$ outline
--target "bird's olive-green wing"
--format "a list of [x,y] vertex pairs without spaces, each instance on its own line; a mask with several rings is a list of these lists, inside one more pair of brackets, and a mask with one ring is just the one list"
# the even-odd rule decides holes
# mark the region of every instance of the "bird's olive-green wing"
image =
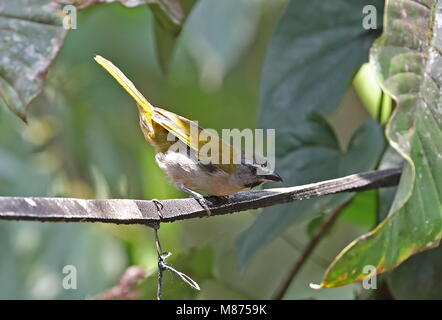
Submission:
[[190,120],[169,111],[156,107],[154,116],[152,116],[152,120],[160,125],[167,130],[174,136],[178,138],[182,142],[196,152],[198,159],[206,164],[210,163],[229,173],[233,171],[238,160],[239,153],[237,149],[225,142],[216,134],[210,130],[206,130],[198,126],[196,122]]

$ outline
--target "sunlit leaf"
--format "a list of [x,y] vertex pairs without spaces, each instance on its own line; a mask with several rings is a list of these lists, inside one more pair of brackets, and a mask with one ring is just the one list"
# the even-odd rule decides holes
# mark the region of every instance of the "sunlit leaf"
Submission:
[[374,265],[379,273],[395,267],[415,253],[438,246],[442,233],[442,142],[442,104],[441,95],[442,79],[440,75],[442,60],[440,53],[442,46],[442,1],[436,0],[388,0],[386,9],[386,27],[383,35],[372,48],[371,60],[378,70],[382,87],[397,101],[397,108],[387,127],[387,137],[391,144],[405,160],[404,171],[391,208],[387,217],[371,232],[354,241],[341,252],[327,272],[322,283],[323,288],[344,285],[364,278],[363,268],[367,265]]
[[379,116],[382,98],[382,90],[377,82],[376,73],[372,65],[368,63],[364,63],[355,76],[353,82],[355,89],[367,110],[374,119],[377,119]]

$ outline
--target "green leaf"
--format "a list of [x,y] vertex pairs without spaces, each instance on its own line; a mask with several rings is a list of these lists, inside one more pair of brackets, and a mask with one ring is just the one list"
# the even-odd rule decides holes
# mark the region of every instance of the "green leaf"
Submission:
[[225,0],[221,1],[211,0],[200,0],[193,10],[191,15],[188,20],[184,31],[182,35],[182,43],[184,48],[195,60],[200,70],[200,83],[203,88],[212,91],[218,89],[222,84],[225,76],[235,65],[253,42],[259,25],[261,14],[261,10],[264,0]]
[[367,111],[369,112],[373,119],[378,119],[381,111],[382,99],[382,90],[380,86],[377,81],[376,72],[371,64],[365,62],[359,70],[355,76],[353,82],[354,87],[359,97],[363,103]]
[[387,3],[385,32],[372,48],[371,60],[378,70],[382,87],[397,103],[397,108],[387,127],[387,137],[390,143],[405,160],[404,171],[393,202],[387,217],[371,232],[358,238],[343,250],[330,267],[325,275],[321,287],[329,287],[343,285],[362,279],[367,275],[362,272],[365,265],[374,265],[379,273],[394,268],[415,253],[438,246],[442,233],[442,142],[442,104],[440,90],[442,86],[440,74],[442,59],[440,52],[442,45],[442,1],[438,0],[406,1],[389,0]]
[[376,70],[373,65],[369,63],[365,63],[359,70],[355,76],[353,82],[354,87],[366,109],[374,119],[378,119],[381,124],[386,124],[390,118],[392,111],[392,101],[391,97],[384,93],[378,82]]
[[[395,269],[386,274],[389,290],[396,299],[440,299],[442,296],[442,270],[442,247],[423,252],[411,257]],[[387,188],[379,190],[379,199],[380,203],[379,210],[379,214],[382,219],[386,217],[393,201],[395,193],[397,188]],[[403,163],[403,158],[390,147],[386,152],[380,165],[382,169],[400,167]]]
[[[322,1],[324,0],[298,1],[292,0],[282,15],[270,41],[262,75],[260,105],[260,126],[264,128],[277,128],[276,133],[277,169],[288,185],[298,185],[330,179],[374,168],[383,147],[383,139],[381,129],[374,123],[370,122],[363,124],[354,135],[347,154],[343,156],[332,129],[323,121],[313,120],[309,118],[312,111],[326,116],[337,108],[352,75],[367,58],[369,48],[377,35],[377,31],[366,31],[361,26],[362,9],[365,5],[374,4],[382,13],[383,1],[351,0]],[[300,221],[314,214],[334,207],[348,200],[353,195],[341,194],[297,202],[265,209],[252,226],[239,236],[237,246],[237,254],[239,265],[244,266],[254,254],[292,224]]]
[[1,99],[9,109],[26,122],[26,113],[29,103],[41,92],[48,68],[62,46],[66,31],[62,26],[62,17],[56,3],[50,0],[18,0],[10,1],[6,4],[0,4],[0,95]]

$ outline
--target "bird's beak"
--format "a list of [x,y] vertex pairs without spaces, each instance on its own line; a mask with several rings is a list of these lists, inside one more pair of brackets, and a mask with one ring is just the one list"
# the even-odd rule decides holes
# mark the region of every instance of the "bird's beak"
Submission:
[[272,172],[274,173],[268,175],[264,175],[262,176],[265,180],[269,181],[278,182],[283,182],[283,180],[280,176],[280,175],[275,172]]

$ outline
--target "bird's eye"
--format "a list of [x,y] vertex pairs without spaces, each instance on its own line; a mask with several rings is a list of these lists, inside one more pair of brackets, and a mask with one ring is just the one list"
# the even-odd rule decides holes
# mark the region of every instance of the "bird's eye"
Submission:
[[268,164],[266,160],[262,165],[261,163],[261,167],[266,168]]

